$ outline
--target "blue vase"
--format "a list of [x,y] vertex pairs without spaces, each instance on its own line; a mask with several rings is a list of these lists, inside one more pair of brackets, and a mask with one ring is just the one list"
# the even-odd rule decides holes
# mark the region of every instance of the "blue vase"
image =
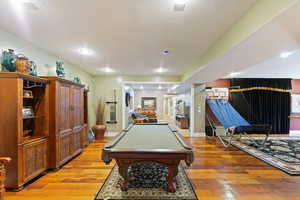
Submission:
[[1,65],[5,67],[5,69],[9,71],[10,72],[16,72],[16,61],[17,57],[14,52],[14,50],[10,49],[7,50],[9,51],[3,51],[2,56],[2,60]]
[[64,73],[63,63],[64,65],[63,61],[56,61],[56,73],[58,77],[63,78],[65,77],[65,71]]
[[35,62],[34,61],[30,61],[28,62],[29,66],[29,74],[33,76],[37,76],[37,66]]

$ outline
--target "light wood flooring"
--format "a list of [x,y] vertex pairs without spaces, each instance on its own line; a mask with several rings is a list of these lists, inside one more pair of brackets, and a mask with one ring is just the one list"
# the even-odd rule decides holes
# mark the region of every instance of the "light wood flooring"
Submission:
[[[190,169],[186,170],[196,190],[199,200],[280,200],[284,199],[289,200],[300,200],[300,176],[290,176],[239,150],[233,147],[226,149],[214,138],[188,138],[187,140],[196,148],[195,161]],[[6,196],[6,200],[92,200],[99,189],[113,166],[113,164],[107,166],[100,160],[101,149],[110,139],[106,138],[105,140],[89,145],[81,155],[66,165],[59,171],[49,173],[25,187],[25,189],[19,192],[7,192]]]

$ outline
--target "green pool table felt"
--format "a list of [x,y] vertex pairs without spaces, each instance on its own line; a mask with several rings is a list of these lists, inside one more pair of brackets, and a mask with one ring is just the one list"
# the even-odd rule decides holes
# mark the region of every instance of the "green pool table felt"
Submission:
[[141,149],[185,149],[175,134],[170,128],[168,125],[133,125],[129,130],[115,145],[113,148],[122,149],[132,148]]

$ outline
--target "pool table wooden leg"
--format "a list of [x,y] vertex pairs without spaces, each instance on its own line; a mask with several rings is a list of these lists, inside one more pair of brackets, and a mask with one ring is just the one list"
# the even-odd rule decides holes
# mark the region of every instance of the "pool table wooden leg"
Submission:
[[171,192],[172,193],[176,192],[176,185],[174,181],[174,180],[178,173],[178,166],[179,162],[174,165],[170,165],[168,166],[168,170],[167,185],[168,183],[166,190],[167,192]]
[[121,185],[121,190],[123,191],[127,191],[128,189],[128,169],[129,165],[124,165],[124,164],[120,166],[121,165],[118,165],[119,167],[119,173],[123,178],[124,180],[122,184]]

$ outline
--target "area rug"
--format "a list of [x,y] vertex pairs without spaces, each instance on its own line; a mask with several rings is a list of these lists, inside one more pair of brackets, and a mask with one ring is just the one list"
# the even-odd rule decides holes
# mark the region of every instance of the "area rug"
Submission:
[[262,144],[264,137],[255,137],[251,136],[250,138],[244,137],[240,140],[233,140],[232,145],[242,150],[263,161],[291,175],[300,175],[300,137],[269,137],[265,144],[265,146],[263,147],[257,144]]
[[179,172],[176,178],[177,188],[176,193],[170,193],[165,191],[164,188],[166,187],[168,171],[168,168],[156,163],[140,163],[129,167],[128,173],[129,179],[129,190],[124,192],[120,188],[120,184],[123,180],[119,174],[117,165],[115,165],[100,190],[96,196],[95,200],[131,200],[129,199],[139,200],[197,200],[197,197],[194,191],[193,187],[182,166],[179,166]]

